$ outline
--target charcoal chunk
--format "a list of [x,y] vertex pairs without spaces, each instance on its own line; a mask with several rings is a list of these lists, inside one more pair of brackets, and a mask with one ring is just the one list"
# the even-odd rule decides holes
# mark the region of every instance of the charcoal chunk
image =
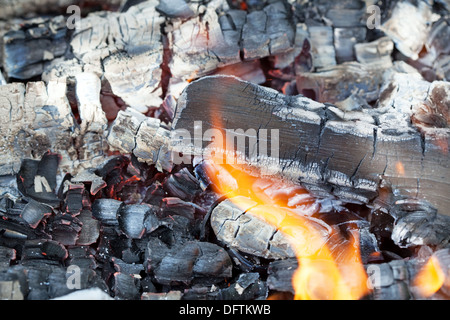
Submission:
[[227,288],[220,290],[217,296],[217,299],[222,300],[248,300],[263,299],[267,298],[268,289],[266,283],[260,279],[260,275],[257,273],[244,273],[239,276],[238,280]]
[[278,291],[283,292],[288,292],[295,293],[294,289],[292,285],[292,277],[294,273],[298,267],[298,263],[296,259],[290,258],[289,259],[279,260],[274,261],[269,264],[268,272],[269,276],[268,277],[267,282],[269,289]]
[[59,163],[59,155],[47,151],[42,157],[41,160],[24,159],[17,176],[17,185],[21,193],[38,201],[54,206],[58,205],[60,201],[55,194],[56,186],[56,176]]
[[101,198],[103,199],[98,199],[93,202],[92,207],[92,213],[95,218],[101,221],[102,224],[108,226],[118,226],[119,224],[117,217],[118,211],[123,202],[113,199],[109,199]]
[[53,240],[28,240],[25,244],[22,259],[30,261],[35,260],[45,260],[61,262],[65,260],[69,256],[66,248],[58,242]]
[[201,191],[199,182],[186,168],[182,168],[179,172],[172,174],[168,177],[163,185],[168,194],[174,197],[177,197],[185,201],[192,201],[197,194]]
[[131,239],[139,239],[143,236],[146,231],[146,227],[149,227],[151,231],[157,228],[158,222],[153,209],[151,206],[143,204],[144,205],[123,205],[119,208],[118,213],[118,221],[120,229]]
[[398,245],[402,247],[407,247],[423,245],[429,245],[436,246],[439,248],[445,248],[450,242],[450,217],[439,214],[433,209],[432,211],[429,207],[416,203],[406,205],[404,202],[403,207],[396,215],[401,217],[394,223],[394,227],[392,233],[392,240]]
[[52,208],[47,205],[38,202],[31,199],[28,203],[24,208],[21,214],[21,216],[32,228],[36,228],[41,221],[43,219],[48,216],[52,214]]
[[57,213],[51,220],[50,225],[49,223],[50,232],[49,232],[52,236],[52,238],[62,244],[67,246],[71,245],[75,245],[79,237],[79,234],[82,228],[81,221],[76,217],[66,214]]
[[178,215],[183,216],[193,221],[196,208],[194,204],[190,202],[186,202],[178,198],[174,197],[167,197],[162,200],[161,207],[162,216],[165,217],[174,215]]
[[128,300],[139,299],[139,292],[137,288],[139,287],[137,284],[138,280],[136,278],[124,273],[118,272],[114,274],[114,285],[113,289],[115,298],[120,299],[124,299]]
[[[166,254],[160,261],[154,271],[154,275],[157,282],[163,284],[189,284],[192,282],[213,284],[221,281],[225,278],[231,277],[232,265],[231,260],[225,250],[218,246],[211,243],[201,242],[194,242],[192,241],[180,246],[176,246],[167,252],[167,250],[160,250],[156,249],[156,260],[161,258],[158,254]],[[153,261],[149,260],[151,266]]]

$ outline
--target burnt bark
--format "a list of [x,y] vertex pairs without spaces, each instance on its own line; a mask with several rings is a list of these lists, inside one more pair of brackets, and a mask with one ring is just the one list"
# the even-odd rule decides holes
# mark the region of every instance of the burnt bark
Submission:
[[[365,109],[354,112],[344,112],[331,104],[321,104],[301,96],[292,97],[231,77],[216,76],[203,78],[190,84],[185,90],[178,103],[173,126],[174,130],[173,143],[177,151],[189,155],[205,156],[205,148],[211,144],[211,139],[204,141],[180,140],[179,136],[188,131],[191,137],[202,140],[202,136],[195,135],[194,121],[201,121],[203,132],[214,127],[222,132],[222,137],[226,137],[226,130],[242,129],[247,138],[254,139],[255,129],[279,130],[278,141],[272,139],[279,147],[276,155],[258,154],[254,146],[236,153],[256,174],[275,175],[300,182],[314,194],[321,196],[332,195],[349,202],[368,203],[377,196],[380,186],[391,188],[398,199],[411,198],[426,200],[442,214],[448,214],[449,166],[447,149],[449,136],[447,127],[420,131],[408,121],[409,117],[420,109],[421,105],[403,105],[401,99],[392,106],[378,109]],[[446,93],[447,83],[419,82],[418,86],[441,86]],[[216,151],[224,153],[226,146],[215,143]],[[419,91],[426,101],[433,104],[426,91]],[[269,138],[261,136],[258,141],[259,145],[270,142]],[[395,100],[396,92],[384,92]]]

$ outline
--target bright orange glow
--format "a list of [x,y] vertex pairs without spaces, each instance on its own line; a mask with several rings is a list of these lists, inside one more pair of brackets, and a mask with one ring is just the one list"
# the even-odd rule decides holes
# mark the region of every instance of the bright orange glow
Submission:
[[442,270],[439,263],[438,259],[433,255],[424,266],[415,279],[414,284],[418,288],[421,295],[425,297],[430,297],[435,293],[441,288],[445,281],[445,274]]
[[[307,213],[299,212],[311,201],[311,197],[305,197],[307,191],[295,184],[286,182],[276,178],[268,179],[258,178],[248,174],[248,168],[243,165],[222,165],[223,155],[215,153],[213,158],[219,159],[217,162],[211,159],[213,163],[207,170],[207,174],[214,183],[220,194],[225,195],[237,206],[243,210],[248,207],[249,199],[258,204],[246,212],[274,226],[285,235],[295,253],[299,266],[294,275],[292,281],[295,292],[295,299],[319,300],[328,299],[340,300],[359,299],[368,293],[367,276],[360,257],[358,237],[352,234],[349,241],[331,227],[328,235],[324,235],[323,230],[319,230],[312,223]],[[295,208],[288,208],[286,201],[286,197],[282,200],[273,198],[274,193],[283,199],[283,190],[289,193],[290,199],[295,198]],[[273,188],[276,192],[265,192],[268,185],[275,185],[279,189]],[[332,244],[333,250],[327,246]],[[301,199],[305,199],[302,204]]]
[[403,163],[399,161],[397,161],[395,165],[396,167],[396,171],[399,176],[403,176],[405,175],[405,171]]

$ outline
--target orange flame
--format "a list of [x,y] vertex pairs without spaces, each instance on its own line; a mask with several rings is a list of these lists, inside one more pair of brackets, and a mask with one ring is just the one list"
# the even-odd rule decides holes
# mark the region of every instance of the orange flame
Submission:
[[418,289],[421,296],[426,297],[430,297],[435,293],[441,288],[445,281],[445,274],[442,269],[440,265],[439,260],[433,255],[424,266],[418,274],[415,279],[414,284]]
[[[247,173],[244,165],[222,165],[223,156],[216,152],[212,160],[213,164],[207,173],[216,186],[220,194],[225,195],[237,206],[244,210],[249,207],[245,199],[250,199],[259,205],[246,212],[276,227],[278,231],[282,232],[289,241],[299,263],[299,267],[292,278],[293,287],[295,291],[295,299],[321,300],[326,299],[342,300],[359,299],[369,292],[367,284],[367,275],[360,258],[358,237],[354,236],[352,241],[338,241],[343,239],[342,235],[330,232],[329,238],[324,238],[323,234],[307,218],[307,214],[288,208],[285,202],[271,198],[261,187],[262,178],[256,178]],[[307,190],[293,184],[288,184],[280,179],[274,179],[270,183],[288,188],[295,193],[290,199],[296,197],[302,199]],[[331,250],[327,245],[334,242],[339,244],[340,248]],[[297,209],[304,208],[306,204],[299,200],[295,202]],[[341,243],[348,243],[346,246]],[[278,193],[283,193],[280,189]],[[215,159],[219,159],[216,163]]]

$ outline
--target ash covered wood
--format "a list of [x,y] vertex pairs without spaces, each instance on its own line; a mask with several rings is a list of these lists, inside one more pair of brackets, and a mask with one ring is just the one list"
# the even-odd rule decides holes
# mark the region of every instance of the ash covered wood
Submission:
[[[332,194],[352,202],[367,202],[375,198],[381,184],[391,187],[401,197],[415,197],[426,200],[439,210],[439,214],[447,214],[447,194],[448,155],[445,151],[445,147],[448,143],[448,127],[434,129],[437,134],[423,134],[405,120],[402,124],[388,119],[396,119],[409,109],[410,116],[420,108],[420,104],[404,107],[401,113],[397,111],[402,108],[401,100],[396,108],[364,109],[355,113],[348,112],[344,113],[332,105],[320,104],[304,97],[286,97],[277,92],[231,77],[216,76],[203,78],[190,84],[180,98],[174,122],[174,142],[179,152],[203,156],[206,145],[211,141],[204,141],[201,147],[190,141],[179,142],[176,129],[188,130],[194,138],[194,121],[202,121],[204,131],[213,127],[207,124],[215,117],[226,118],[227,120],[220,129],[224,138],[226,129],[237,130],[275,129],[279,130],[278,151],[279,159],[275,156],[251,154],[248,148],[238,156],[246,157],[246,162],[260,174],[277,174],[287,178],[302,182],[313,194]],[[239,115],[243,108],[248,115],[244,122]],[[425,99],[431,100],[425,91]],[[438,147],[443,143],[444,149]],[[391,89],[392,96],[396,95]],[[219,146],[218,151],[224,148]]]
[[[445,1],[382,3],[381,31],[366,28],[368,2],[290,1],[239,2],[219,0],[206,1],[122,1],[118,12],[115,0],[96,2],[61,1],[55,6],[36,7],[42,2],[0,1],[3,5],[0,19],[19,18],[0,22],[1,51],[0,98],[0,141],[0,297],[7,299],[41,299],[85,297],[127,299],[265,299],[273,292],[292,292],[291,277],[298,265],[284,231],[256,217],[258,211],[270,209],[247,198],[244,209],[215,191],[215,182],[205,173],[210,163],[196,159],[193,164],[179,164],[176,160],[202,154],[209,141],[198,141],[191,122],[201,120],[203,132],[214,124],[222,123],[221,129],[280,129],[279,141],[256,133],[257,143],[279,144],[278,163],[274,154],[263,158],[247,147],[246,161],[253,176],[276,175],[259,184],[268,198],[282,200],[286,216],[301,214],[321,231],[318,239],[308,239],[308,250],[315,252],[326,243],[335,254],[357,236],[362,259],[374,288],[368,299],[424,298],[413,281],[429,256],[434,255],[448,275],[448,211],[448,82],[449,47],[446,41],[449,27]],[[80,4],[83,11],[110,10],[88,14],[72,32],[66,29],[67,16],[49,16],[26,20],[24,10],[34,17],[42,12],[62,13],[68,4]],[[180,152],[177,135],[170,136],[172,129],[187,129],[195,139]],[[278,178],[301,182],[317,199],[305,191],[287,187]],[[449,298],[449,283],[445,283],[433,298]],[[217,74],[235,75],[249,82],[223,77],[195,78]],[[413,15],[417,24],[410,28],[404,14]],[[336,238],[335,231],[344,231],[348,237]],[[277,92],[254,84],[264,84],[285,93]],[[25,84],[6,83],[20,78]],[[29,82],[40,78],[45,82]]]
[[[0,99],[3,112],[10,116],[1,118],[4,120],[1,126],[2,152],[0,156],[0,174],[5,175],[12,174],[19,171],[21,160],[26,158],[33,159],[39,159],[49,150],[59,153],[61,157],[61,167],[68,171],[85,166],[94,167],[103,161],[103,153],[108,146],[104,142],[102,129],[106,122],[99,100],[99,87],[95,84],[98,79],[93,74],[80,75],[84,80],[78,84],[79,90],[88,90],[92,94],[80,97],[80,110],[82,110],[84,121],[80,128],[76,122],[66,95],[67,85],[65,80],[52,81],[47,85],[42,82],[29,82],[26,86],[20,83],[8,84],[0,87]],[[41,184],[37,183],[35,187],[46,187]]]

